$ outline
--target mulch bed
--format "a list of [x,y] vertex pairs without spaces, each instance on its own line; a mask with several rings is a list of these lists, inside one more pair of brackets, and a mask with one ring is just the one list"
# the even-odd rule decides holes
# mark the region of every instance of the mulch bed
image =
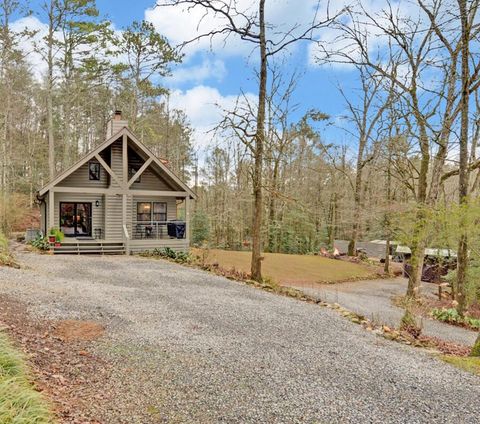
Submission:
[[106,383],[109,379],[111,368],[107,363],[89,351],[92,341],[102,335],[104,330],[98,323],[86,321],[60,321],[38,320],[29,315],[24,304],[7,296],[0,296],[0,324],[18,347],[25,353],[32,371],[37,390],[42,391],[53,404],[53,408],[59,422],[75,424],[96,424],[101,422],[95,416],[95,408],[100,408],[114,398],[115,394],[108,390]]

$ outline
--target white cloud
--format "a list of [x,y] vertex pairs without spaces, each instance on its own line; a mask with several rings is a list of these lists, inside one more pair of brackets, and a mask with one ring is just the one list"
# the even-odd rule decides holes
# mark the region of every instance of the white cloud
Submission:
[[18,47],[27,55],[27,59],[31,67],[33,74],[36,79],[40,79],[45,74],[47,65],[45,61],[39,53],[35,51],[35,44],[41,42],[42,38],[46,36],[48,31],[48,25],[41,22],[36,16],[29,16],[18,19],[11,24],[11,29],[13,32],[20,33],[26,30],[36,33],[33,37],[22,37]]
[[[171,91],[170,100],[171,106],[184,111],[188,117],[195,131],[194,136],[194,142],[198,148],[203,149],[211,145],[214,135],[210,132],[222,119],[224,110],[232,110],[237,100],[237,95],[222,95],[216,88],[202,85],[200,85],[186,91],[178,90]],[[246,96],[250,102],[255,102],[255,96],[247,92]]]
[[204,59],[199,65],[179,67],[173,71],[172,77],[168,79],[168,83],[179,84],[188,82],[192,82],[196,84],[200,84],[207,80],[222,81],[227,73],[224,61],[218,59],[212,60],[208,59]]

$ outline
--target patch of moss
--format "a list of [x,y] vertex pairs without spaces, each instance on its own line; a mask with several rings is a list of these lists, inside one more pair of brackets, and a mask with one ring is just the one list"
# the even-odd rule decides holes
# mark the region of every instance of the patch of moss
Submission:
[[480,357],[461,357],[449,355],[442,355],[440,358],[444,361],[458,368],[476,375],[480,375]]

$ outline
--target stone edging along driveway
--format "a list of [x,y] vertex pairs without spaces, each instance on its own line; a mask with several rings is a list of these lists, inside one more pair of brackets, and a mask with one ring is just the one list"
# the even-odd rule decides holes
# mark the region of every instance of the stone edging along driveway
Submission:
[[[405,295],[407,282],[403,277],[394,279],[379,279],[346,283],[335,285],[313,285],[309,287],[302,287],[302,291],[313,297],[317,297],[327,302],[335,302],[348,309],[367,318],[380,325],[384,324],[393,327],[397,328],[404,313],[403,309],[393,304],[392,297]],[[455,326],[432,319],[422,318],[421,322],[424,334],[442,339],[450,342],[462,344],[468,346],[473,346],[478,333],[475,331]],[[435,287],[428,283],[422,283],[422,290],[432,294]]]

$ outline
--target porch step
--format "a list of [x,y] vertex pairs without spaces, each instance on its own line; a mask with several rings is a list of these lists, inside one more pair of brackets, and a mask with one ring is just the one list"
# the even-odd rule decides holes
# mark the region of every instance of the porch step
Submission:
[[86,242],[84,241],[78,242],[65,242],[60,246],[56,247],[52,246],[50,250],[53,254],[113,254],[126,254],[125,246],[123,242],[114,242],[94,241],[90,241]]

